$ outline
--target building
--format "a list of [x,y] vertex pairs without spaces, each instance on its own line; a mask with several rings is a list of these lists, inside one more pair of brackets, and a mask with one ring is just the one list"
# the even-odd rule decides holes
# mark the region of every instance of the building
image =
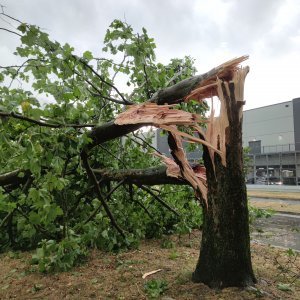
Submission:
[[[167,134],[163,134],[163,132],[160,128],[155,131],[154,141],[156,141],[152,144],[162,153],[167,157],[171,157],[170,151],[167,139]],[[198,162],[202,157],[202,149],[201,145],[195,144],[193,143],[183,142],[183,145],[186,151],[187,158],[191,164]]]
[[243,147],[249,147],[250,167],[247,177],[249,183],[281,184],[300,185],[300,98],[296,98],[291,101],[281,103],[244,111],[243,126]]

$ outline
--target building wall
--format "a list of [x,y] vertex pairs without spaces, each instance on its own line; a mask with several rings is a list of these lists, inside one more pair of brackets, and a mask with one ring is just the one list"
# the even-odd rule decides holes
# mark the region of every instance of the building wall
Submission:
[[244,112],[243,131],[243,147],[251,145],[250,154],[252,161],[250,165],[250,171],[248,175],[249,182],[258,183],[274,184],[279,183],[300,185],[300,127],[300,97],[290,101],[268,106],[250,110]]
[[[188,159],[190,163],[198,162],[202,157],[202,149],[201,145],[194,144],[191,148],[191,144],[187,142],[183,142],[183,146],[186,152],[187,158]],[[157,149],[163,154],[168,157],[172,157],[169,147],[168,142],[168,134],[161,134],[162,130],[161,129],[157,129],[155,138],[156,138]]]
[[[250,110],[244,112],[243,123],[243,143],[244,147],[248,146],[250,141],[257,141],[261,140],[261,147],[268,147],[265,152],[278,152],[278,149],[269,146],[287,145],[290,144],[295,144],[293,107],[293,101],[286,102],[268,106]],[[289,151],[289,149],[283,149],[283,151]]]
[[157,149],[163,154],[168,157],[172,157],[171,156],[167,139],[168,135],[166,134],[162,134],[162,130],[161,129],[157,129],[156,132],[156,137]]
[[294,124],[295,140],[296,150],[299,151],[300,151],[300,98],[296,98],[294,99],[293,100],[293,108]]

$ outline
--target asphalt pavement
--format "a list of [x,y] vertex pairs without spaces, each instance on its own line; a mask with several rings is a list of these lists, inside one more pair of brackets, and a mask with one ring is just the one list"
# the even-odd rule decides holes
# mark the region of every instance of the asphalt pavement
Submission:
[[[251,197],[252,202],[260,203],[259,208],[265,203],[272,207],[272,203],[277,205],[273,205],[278,208],[278,204],[283,207],[282,209],[287,211],[287,213],[282,212],[278,212],[269,218],[260,218],[255,221],[251,235],[252,240],[258,242],[286,248],[290,248],[295,250],[300,251],[300,210],[298,213],[298,209],[300,204],[300,186],[274,185],[264,185],[251,184],[247,185],[247,190],[267,192],[288,192],[295,193],[299,192],[299,200],[274,199],[270,198]],[[289,212],[293,210],[293,213]]]
[[300,215],[286,214],[282,213],[278,213],[268,218],[260,218],[255,221],[251,235],[252,240],[257,241],[261,243],[269,244],[286,248],[290,248],[295,250],[300,251]]

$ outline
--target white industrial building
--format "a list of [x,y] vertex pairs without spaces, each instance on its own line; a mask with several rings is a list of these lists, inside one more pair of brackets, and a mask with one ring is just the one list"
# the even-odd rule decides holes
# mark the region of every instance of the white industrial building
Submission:
[[296,185],[300,185],[300,97],[290,101],[249,110],[244,111],[243,128],[243,147],[249,147],[250,165],[250,170],[248,174],[248,183],[283,184]]

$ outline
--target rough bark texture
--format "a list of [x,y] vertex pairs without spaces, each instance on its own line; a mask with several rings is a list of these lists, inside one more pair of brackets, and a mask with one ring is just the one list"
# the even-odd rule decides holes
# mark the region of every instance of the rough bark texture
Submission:
[[221,99],[224,103],[228,117],[229,125],[226,129],[226,162],[225,167],[220,156],[215,153],[213,163],[208,148],[204,149],[204,159],[206,170],[208,189],[208,209],[204,207],[204,220],[201,247],[199,259],[193,275],[194,282],[203,282],[211,287],[222,288],[230,286],[247,286],[256,282],[253,272],[251,262],[249,228],[246,187],[242,167],[242,126],[241,103],[236,97],[239,91],[234,91],[239,86],[235,86],[235,82],[221,82]]
[[167,184],[186,185],[187,183],[186,181],[179,178],[171,177],[167,175],[167,166],[161,166],[152,168],[145,169],[141,169],[119,170],[114,170],[92,169],[96,175],[100,175],[102,181],[106,182],[107,181],[119,181],[124,180],[124,183],[130,183],[140,185],[156,185]]

